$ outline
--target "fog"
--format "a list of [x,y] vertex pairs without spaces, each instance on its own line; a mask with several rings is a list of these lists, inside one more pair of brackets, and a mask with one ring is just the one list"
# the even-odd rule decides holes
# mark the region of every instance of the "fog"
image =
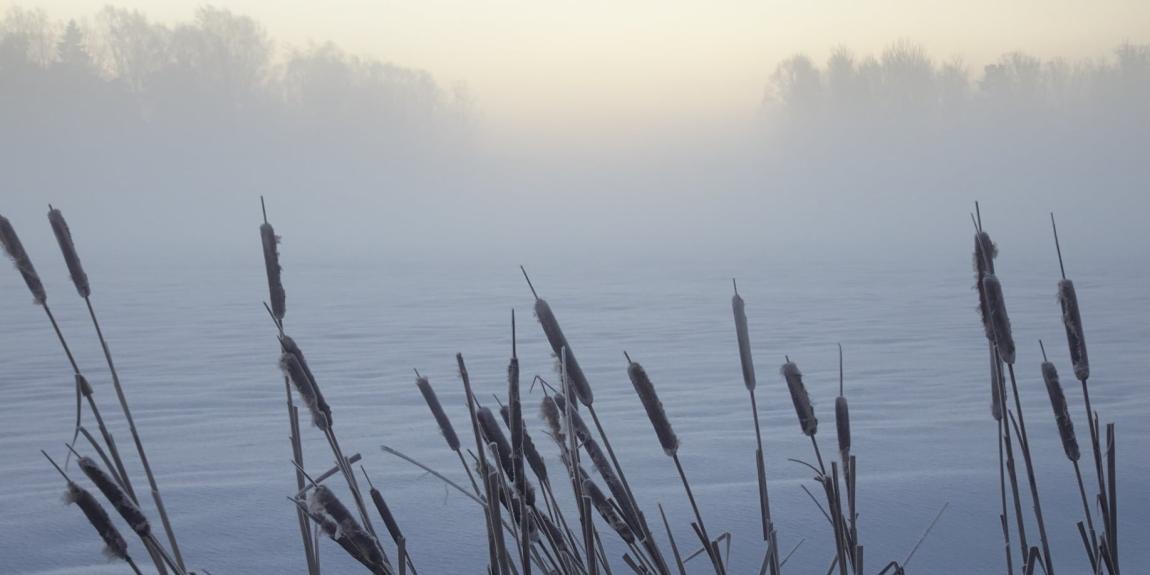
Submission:
[[[1105,51],[1088,44],[1073,58],[1035,56],[1018,50],[991,57],[973,34],[968,45],[984,66],[894,36],[872,52],[830,42],[812,49],[758,55],[763,69],[747,69],[746,105],[667,115],[668,101],[690,100],[690,93],[650,94],[648,114],[631,104],[632,118],[595,102],[524,105],[525,122],[508,122],[505,101],[486,101],[465,84],[376,55],[346,51],[337,37],[296,44],[274,38],[257,18],[205,6],[178,20],[152,20],[146,12],[116,8],[72,15],[11,6],[0,25],[0,170],[3,174],[0,209],[15,222],[40,221],[49,201],[68,211],[87,252],[130,257],[166,253],[211,258],[247,257],[262,194],[280,226],[291,229],[292,252],[328,257],[371,255],[409,260],[471,261],[494,264],[562,257],[744,260],[762,254],[818,261],[873,258],[921,266],[965,256],[973,200],[981,200],[1006,241],[1020,253],[1049,256],[1048,211],[1057,212],[1090,260],[1145,258],[1150,237],[1143,222],[1150,171],[1146,143],[1150,119],[1150,45],[1147,38],[1114,37]],[[517,80],[526,95],[563,72],[542,68]],[[609,95],[613,75],[605,73],[596,92]],[[25,241],[43,249],[51,239],[39,233]],[[489,97],[517,91],[509,84]]]

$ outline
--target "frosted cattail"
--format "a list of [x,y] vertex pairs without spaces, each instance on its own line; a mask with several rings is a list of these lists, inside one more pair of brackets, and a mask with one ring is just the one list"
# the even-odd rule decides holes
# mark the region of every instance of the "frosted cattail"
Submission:
[[[530,435],[524,430],[523,437],[523,441],[524,455],[529,465],[539,480],[539,481],[544,482],[548,481],[548,475],[545,462],[534,443]],[[508,406],[503,406],[500,411],[505,423],[510,427],[510,415]]]
[[740,359],[744,382],[748,390],[754,390],[756,383],[753,361],[750,348],[749,335],[744,301],[736,291],[732,298],[732,306],[735,322]]
[[260,227],[260,231],[269,290],[270,307],[277,320],[283,320],[286,310],[286,295],[282,284],[281,271],[277,246],[279,238],[275,233],[271,224],[264,222]]
[[654,386],[642,366],[636,362],[629,361],[628,374],[635,390],[654,428],[663,449],[668,456],[674,456],[677,452],[679,445],[679,441],[668,419],[663,406],[656,393]]
[[418,376],[416,382],[417,386],[424,399],[432,413],[440,429],[443,436],[451,450],[457,452],[460,450],[460,440],[453,426],[429,381],[426,377]]
[[983,289],[987,298],[987,302],[990,312],[990,321],[993,331],[995,344],[1002,360],[1011,365],[1015,363],[1015,348],[1010,321],[1007,312],[1004,299],[1002,285],[996,276],[987,274],[983,279]]
[[1069,410],[1056,368],[1050,361],[1041,363],[1042,374],[1050,399],[1064,450],[1069,460],[1077,462],[1080,456],[1080,451]]
[[534,306],[535,314],[556,357],[562,359],[565,349],[566,357],[566,371],[568,379],[579,401],[588,406],[593,403],[593,394],[588,381],[548,303],[541,298],[537,298]]
[[986,337],[993,342],[994,335],[990,319],[990,311],[985,292],[982,286],[982,281],[985,276],[994,274],[994,259],[997,254],[997,249],[986,232],[978,231],[975,236],[974,265],[977,283],[976,288],[979,294],[980,314],[984,327]]
[[88,278],[84,270],[76,249],[68,226],[60,210],[51,207],[48,216],[49,221],[62,252],[71,278],[80,296],[84,298],[89,297],[91,292]]
[[566,435],[561,410],[554,398],[550,396],[545,396],[541,402],[540,415],[548,427],[550,434],[557,443],[562,444],[565,440]]
[[634,542],[634,533],[628,524],[619,516],[611,502],[594,482],[588,478],[584,478],[582,483],[583,491],[588,497],[595,508],[603,518],[628,545]]
[[1004,391],[1001,371],[999,363],[995,354],[992,349],[990,355],[991,388],[992,394],[992,417],[997,421],[1001,421],[1004,413],[1003,406]]
[[[495,446],[496,456],[507,477],[514,478],[515,472],[510,443],[509,443],[492,411],[487,406],[476,410],[476,415],[480,425],[480,429],[486,444]],[[532,486],[523,481],[524,496],[528,505],[534,505],[534,491]]]
[[95,461],[87,457],[80,457],[77,462],[82,471],[104,496],[134,531],[142,537],[148,537],[150,533],[150,525],[147,519],[133,501]]
[[388,531],[394,541],[398,544],[404,537],[395,518],[379,490],[373,486],[370,489],[370,496]]
[[1085,380],[1089,378],[1090,370],[1082,322],[1075,288],[1073,282],[1067,279],[1062,279],[1059,283],[1059,297],[1070,354],[1076,378],[1080,380]]
[[90,493],[69,480],[65,499],[68,503],[75,504],[80,508],[105,544],[105,552],[108,556],[128,561],[127,544],[104,509]]
[[330,407],[326,401],[314,375],[301,349],[291,337],[284,335],[281,339],[282,345],[285,351],[295,356],[308,380],[314,389],[317,397],[317,404],[319,408],[325,415],[330,425],[333,420]]
[[847,399],[841,395],[836,398],[835,407],[836,427],[839,450],[843,457],[844,465],[848,458],[851,447],[851,434],[849,410]]
[[285,350],[280,359],[280,368],[292,384],[311,413],[313,424],[317,427],[326,430],[330,429],[331,421],[328,415],[329,411],[324,412],[326,406],[318,392],[318,388],[311,382],[297,356]]
[[363,529],[347,509],[326,486],[319,485],[308,494],[307,506],[310,513],[318,522],[326,534],[338,543],[355,558],[375,573],[389,573],[375,539]]
[[0,216],[0,243],[22,277],[32,294],[37,305],[43,305],[46,301],[46,292],[38,274],[13,227],[7,218]]
[[781,372],[785,379],[803,434],[813,437],[817,432],[818,422],[810,399],[802,379],[802,375],[795,363],[789,361],[781,367]]

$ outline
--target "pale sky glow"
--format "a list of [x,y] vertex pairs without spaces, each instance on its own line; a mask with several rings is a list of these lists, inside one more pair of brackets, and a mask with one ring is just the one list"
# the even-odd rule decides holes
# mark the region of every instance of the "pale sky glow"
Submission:
[[[1088,2],[1064,0],[993,1],[878,0],[772,0],[755,2],[442,0],[333,0],[309,3],[268,0],[236,0],[218,4],[259,20],[281,46],[331,40],[351,52],[372,54],[389,61],[430,71],[445,86],[463,82],[474,96],[485,121],[507,133],[617,127],[624,118],[629,126],[646,127],[738,120],[754,112],[775,62],[800,50],[821,61],[835,45],[845,45],[858,54],[878,54],[884,46],[902,37],[922,44],[933,58],[961,57],[974,70],[1005,51],[1024,50],[1042,57],[1103,57],[1121,40],[1150,41],[1150,2],[1131,0]],[[119,0],[114,5],[141,9],[153,19],[163,21],[187,20],[200,2],[193,0]],[[93,15],[104,3],[70,0],[47,0],[20,4],[44,7],[53,18]]]

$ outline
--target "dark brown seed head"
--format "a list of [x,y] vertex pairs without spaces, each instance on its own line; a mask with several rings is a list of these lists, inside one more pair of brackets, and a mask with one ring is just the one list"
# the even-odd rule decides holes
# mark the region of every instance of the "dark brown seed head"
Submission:
[[1056,368],[1051,362],[1043,362],[1041,367],[1044,381],[1048,392],[1059,431],[1064,451],[1069,460],[1077,462],[1080,457],[1080,451],[1069,410]]
[[325,430],[329,429],[331,425],[329,417],[323,408],[327,406],[325,402],[321,405],[322,399],[318,393],[318,389],[308,377],[299,359],[295,354],[286,351],[281,355],[280,367],[300,396],[312,415],[312,421],[315,426]]
[[593,401],[593,394],[588,381],[548,303],[540,298],[535,301],[534,309],[536,316],[542,327],[550,345],[557,359],[561,360],[566,349],[566,370],[568,378],[577,398],[585,405],[590,406]]
[[266,273],[268,282],[270,305],[273,314],[278,320],[282,320],[286,312],[286,296],[281,277],[282,270],[280,265],[277,245],[279,240],[271,224],[265,223],[261,224],[260,229]]
[[395,518],[379,490],[371,486],[370,491],[370,496],[387,529],[392,538],[397,544],[404,537]]
[[[548,482],[548,475],[546,465],[544,459],[538,451],[529,433],[524,430],[523,437],[523,441],[524,455],[529,465],[540,482]],[[501,407],[501,414],[505,423],[510,426],[509,420],[510,415],[508,406]]]
[[68,225],[59,209],[51,208],[48,214],[49,221],[62,252],[72,280],[80,296],[85,298],[89,297],[91,292],[88,278],[84,270],[73,241]]
[[79,457],[78,463],[82,471],[104,496],[113,507],[137,534],[143,537],[150,535],[150,525],[147,519],[136,505],[111,477],[93,460],[87,457]]
[[307,505],[310,514],[317,519],[321,527],[329,537],[336,541],[353,557],[369,568],[374,573],[388,573],[378,546],[374,538],[363,529],[347,509],[326,486],[319,485],[308,494]]
[[977,232],[975,238],[975,247],[973,260],[976,274],[976,289],[979,294],[980,305],[979,309],[986,337],[993,342],[993,328],[990,321],[990,311],[985,293],[981,283],[986,275],[994,273],[994,259],[997,254],[997,249],[986,232]]
[[607,524],[611,526],[624,542],[630,544],[634,542],[634,534],[630,527],[619,515],[610,501],[596,484],[587,477],[582,484],[583,490],[590,499],[592,504]]
[[65,496],[66,502],[77,504],[105,543],[105,551],[109,556],[124,560],[128,560],[127,544],[104,509],[94,497],[87,491],[69,480]]
[[1004,413],[1003,407],[1004,389],[1002,385],[1002,376],[997,356],[991,348],[990,358],[990,362],[992,401],[992,417],[997,421],[1001,421]]
[[1059,282],[1059,299],[1071,357],[1076,379],[1085,380],[1089,378],[1090,370],[1082,321],[1075,286],[1071,280],[1064,279]]
[[1004,299],[1002,285],[995,275],[986,275],[983,279],[983,289],[987,298],[987,302],[990,312],[990,320],[993,330],[995,344],[1003,361],[1012,366],[1015,361],[1015,346],[1012,336],[1011,324],[1007,312]]
[[46,292],[38,274],[13,227],[7,218],[0,216],[0,243],[22,277],[33,296],[35,305],[43,305],[46,301]]
[[651,381],[642,366],[636,362],[630,362],[628,366],[628,374],[635,389],[654,428],[663,449],[668,456],[675,455],[679,447],[679,441],[671,425],[660,400]]
[[749,333],[745,311],[744,299],[736,293],[732,298],[732,306],[735,322],[738,346],[744,383],[748,390],[754,390],[756,385],[755,374],[749,339]]
[[451,450],[457,452],[460,450],[460,440],[453,426],[429,381],[426,377],[419,376],[416,381],[417,386],[420,392],[432,413],[440,429],[443,436]]
[[809,436],[814,436],[817,432],[818,421],[815,415],[812,404],[802,379],[802,374],[794,362],[787,362],[780,368],[785,380],[803,433]]
[[840,453],[844,454],[844,458],[849,454],[851,447],[851,434],[849,410],[847,399],[843,396],[838,396],[835,403],[836,425],[838,444]]

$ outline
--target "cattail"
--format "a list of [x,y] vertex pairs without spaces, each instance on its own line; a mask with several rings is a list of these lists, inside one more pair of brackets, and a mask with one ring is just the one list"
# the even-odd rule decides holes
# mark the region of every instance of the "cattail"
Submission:
[[80,296],[84,298],[89,297],[91,292],[88,278],[84,270],[76,249],[68,226],[60,210],[51,207],[48,216],[49,221],[62,252],[71,278]]
[[642,366],[638,363],[629,361],[628,373],[634,388],[640,399],[655,430],[662,448],[668,456],[675,456],[680,443],[667,417],[662,404],[657,395],[654,387]]
[[308,377],[297,355],[285,351],[282,355],[280,361],[280,368],[292,383],[301,398],[312,414],[312,420],[314,425],[324,430],[330,429],[331,421],[329,417],[330,407],[325,411],[326,405],[316,388]]
[[373,486],[370,489],[370,496],[388,531],[394,541],[398,544],[404,537],[395,518],[379,490]]
[[76,384],[80,391],[85,397],[89,397],[93,394],[93,390],[91,386],[84,376],[79,373],[77,373],[74,375]]
[[835,407],[836,427],[839,450],[843,457],[844,464],[850,458],[848,457],[851,447],[851,435],[849,409],[847,399],[841,395],[836,398]]
[[270,304],[273,314],[277,320],[283,320],[286,310],[286,295],[282,283],[281,274],[282,270],[279,261],[279,256],[277,246],[279,238],[275,233],[271,224],[264,222],[260,227],[260,231],[263,248],[263,252],[269,289]]
[[459,452],[460,448],[460,440],[450,420],[444,410],[434,390],[430,384],[428,378],[419,375],[416,381],[417,386],[424,399],[432,413],[438,425],[445,440],[452,451]]
[[308,510],[318,521],[325,533],[343,547],[355,558],[375,573],[390,573],[386,567],[380,550],[373,537],[364,530],[347,509],[326,486],[319,485],[309,493],[307,500]]
[[1069,460],[1076,462],[1080,456],[1080,451],[1066,399],[1055,366],[1048,361],[1041,364],[1042,373],[1050,399],[1056,420],[1064,450]]
[[281,339],[282,345],[285,351],[295,356],[308,380],[314,389],[317,399],[317,404],[319,408],[325,415],[329,423],[333,421],[331,409],[326,401],[314,375],[301,349],[291,337],[284,335]]
[[1062,279],[1059,283],[1059,299],[1063,314],[1063,321],[1065,328],[1072,362],[1076,379],[1085,380],[1089,378],[1090,370],[1082,322],[1075,288],[1073,282],[1067,279]]
[[982,281],[985,276],[994,274],[994,259],[997,254],[997,249],[986,232],[980,231],[975,235],[974,265],[977,283],[976,288],[979,294],[980,309],[980,315],[983,323],[986,337],[993,342],[994,333],[990,320],[990,311],[985,292],[982,287]]
[[105,497],[113,507],[137,534],[144,538],[150,535],[150,523],[137,506],[113,480],[95,461],[87,457],[80,457],[77,462],[83,472]]
[[15,266],[17,270],[22,276],[27,286],[31,292],[37,305],[43,305],[46,301],[46,291],[30,259],[12,225],[7,218],[0,216],[0,243]]
[[[548,481],[548,475],[546,465],[544,459],[538,451],[530,435],[524,430],[523,437],[523,446],[525,458],[540,482],[544,482]],[[508,406],[503,406],[500,411],[505,423],[510,427],[510,415]]]
[[101,505],[88,491],[69,481],[65,498],[66,502],[77,504],[105,543],[105,555],[127,561],[129,559],[127,551],[127,544]]
[[561,445],[565,442],[566,435],[563,421],[562,412],[555,399],[551,396],[545,396],[541,402],[540,414],[542,418],[547,425],[551,435],[555,441]]
[[789,361],[782,366],[781,371],[787,384],[803,433],[809,436],[814,436],[817,432],[818,422],[810,399],[802,379],[802,375],[795,363]]
[[[515,470],[512,458],[511,447],[492,411],[486,407],[477,409],[476,414],[486,444],[495,446],[496,456],[507,477],[515,478]],[[524,496],[529,506],[534,504],[534,492],[532,486],[523,481]]]
[[1015,363],[1015,349],[1010,322],[1004,301],[1002,285],[996,276],[989,274],[983,278],[983,288],[985,292],[990,313],[990,320],[993,330],[995,344],[1002,360],[1011,365]]
[[756,385],[754,367],[750,348],[749,335],[744,301],[736,291],[732,298],[732,305],[735,321],[738,345],[743,377],[747,389],[753,391]]
[[628,524],[619,516],[611,502],[594,482],[589,478],[584,478],[582,483],[583,491],[589,498],[592,504],[602,517],[619,535],[627,544],[632,544],[634,540],[634,533]]
[[565,349],[566,359],[566,371],[568,379],[578,399],[585,405],[590,406],[593,401],[593,394],[590,386],[563,332],[548,303],[537,297],[534,308],[536,316],[542,327],[550,345],[556,357],[562,357]]
[[1003,385],[1002,376],[999,363],[996,355],[992,349],[990,355],[991,389],[992,387],[992,416],[997,421],[1001,421],[1004,413],[1003,406]]

